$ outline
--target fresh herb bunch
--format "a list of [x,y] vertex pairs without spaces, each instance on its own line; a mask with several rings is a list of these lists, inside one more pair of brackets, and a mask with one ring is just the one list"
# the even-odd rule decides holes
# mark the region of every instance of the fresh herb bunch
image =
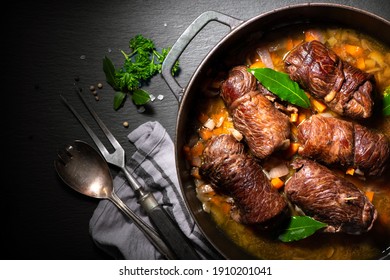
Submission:
[[[137,35],[129,40],[130,53],[125,53],[122,49],[121,51],[125,59],[122,68],[116,69],[111,60],[106,55],[103,60],[103,69],[105,73],[107,82],[111,85],[116,92],[114,98],[114,109],[118,110],[124,103],[128,94],[131,94],[133,102],[137,105],[144,105],[150,101],[150,97],[149,93],[141,89],[142,85],[149,81],[154,76],[162,71],[162,64],[168,53],[171,48],[163,48],[160,53],[157,50],[153,41],[144,37],[141,35]],[[172,74],[175,75],[179,69],[179,62],[177,61],[172,70]]]

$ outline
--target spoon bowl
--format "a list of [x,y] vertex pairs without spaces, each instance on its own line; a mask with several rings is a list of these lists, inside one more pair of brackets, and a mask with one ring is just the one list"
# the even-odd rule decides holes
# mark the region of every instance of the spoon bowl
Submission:
[[111,199],[113,191],[113,183],[110,171],[108,166],[104,160],[96,150],[86,143],[81,141],[75,141],[73,145],[67,145],[63,151],[59,153],[59,159],[55,161],[55,169],[63,181],[73,189],[88,196],[101,199]]
[[55,169],[62,180],[73,189],[82,194],[92,197],[102,199],[108,199],[118,207],[127,217],[131,219],[134,223],[145,235],[154,246],[168,259],[176,259],[175,255],[169,247],[165,243],[154,229],[137,216],[116,194],[114,190],[112,177],[107,163],[99,153],[87,143],[82,141],[76,140],[73,144],[65,146],[65,149],[58,153],[58,158],[54,162]]

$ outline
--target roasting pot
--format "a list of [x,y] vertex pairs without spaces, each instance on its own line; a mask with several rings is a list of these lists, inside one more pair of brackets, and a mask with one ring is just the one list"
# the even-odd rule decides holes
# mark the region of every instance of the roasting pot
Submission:
[[[235,65],[234,57],[253,40],[259,40],[265,32],[283,27],[288,25],[305,23],[334,24],[359,30],[368,34],[386,44],[390,46],[390,22],[369,12],[343,5],[335,4],[300,4],[278,9],[257,16],[245,21],[214,11],[208,11],[200,15],[184,32],[173,46],[163,65],[162,73],[163,77],[179,102],[179,107],[176,126],[175,147],[177,172],[181,190],[188,208],[201,231],[208,240],[223,257],[229,259],[254,259],[247,253],[229,239],[216,225],[208,213],[202,211],[202,205],[196,196],[194,181],[190,174],[190,170],[183,153],[183,147],[194,132],[192,123],[197,114],[194,108],[202,86],[210,73],[208,70],[212,68],[230,68]],[[192,40],[208,23],[215,21],[230,27],[230,31],[206,56],[199,65],[186,86],[181,86],[171,74],[171,69],[182,53],[189,45]],[[388,258],[390,249],[388,247],[380,258]]]

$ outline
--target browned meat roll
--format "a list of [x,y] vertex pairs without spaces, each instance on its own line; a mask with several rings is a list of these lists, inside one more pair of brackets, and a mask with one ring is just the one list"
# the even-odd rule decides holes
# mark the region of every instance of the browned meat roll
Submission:
[[365,175],[376,176],[380,176],[386,168],[389,161],[390,148],[388,138],[383,134],[374,132],[361,125],[351,122],[332,117],[327,117],[320,115],[314,115],[302,123],[298,127],[298,140],[301,144],[298,153],[302,156],[317,160],[329,165],[340,165],[346,167],[352,167],[361,170]]
[[246,67],[242,66],[238,66],[231,69],[227,78],[221,85],[220,94],[232,116],[235,128],[243,135],[252,153],[257,157],[261,159],[268,157],[276,150],[288,147],[290,132],[290,127],[289,118],[274,107],[270,101],[257,90],[257,83],[255,77],[247,71]]
[[287,209],[287,205],[285,201],[276,189],[271,186],[269,181],[254,158],[245,153],[243,144],[239,142],[231,135],[220,135],[211,139],[205,148],[203,155],[203,163],[200,169],[201,174],[206,178],[214,185],[217,192],[223,193],[232,197],[237,208],[237,212],[231,214],[235,220],[245,224],[256,224],[279,220],[277,217],[283,217],[282,213]]
[[374,87],[373,85],[374,81],[373,76],[358,69],[346,62],[341,60],[334,52],[318,41],[311,41],[299,45],[288,53],[284,60],[285,68],[291,79],[299,83],[305,89],[318,98],[324,100],[331,110],[341,115],[359,119],[371,117],[372,113],[374,101],[373,95]]
[[285,185],[285,192],[289,200],[294,204],[301,208],[304,213],[309,216],[328,225],[325,231],[330,232],[344,232],[350,234],[360,234],[369,231],[372,227],[377,217],[377,211],[373,205],[364,194],[355,185],[343,178],[337,176],[329,169],[311,160],[298,159],[293,162],[293,167],[298,170]]

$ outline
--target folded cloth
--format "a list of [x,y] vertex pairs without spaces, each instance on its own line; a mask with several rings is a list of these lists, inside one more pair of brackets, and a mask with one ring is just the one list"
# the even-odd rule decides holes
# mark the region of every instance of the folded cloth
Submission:
[[[129,140],[134,144],[137,149],[127,164],[134,177],[144,186],[146,190],[152,192],[159,203],[171,213],[186,236],[190,239],[199,255],[204,259],[216,259],[221,258],[204,237],[194,222],[186,206],[180,191],[175,165],[174,150],[173,142],[166,131],[158,121],[144,123],[128,135]],[[116,259],[136,259],[140,260],[163,259],[161,255],[134,223],[130,220],[108,200],[101,200],[95,210],[90,221],[90,233],[96,245]],[[131,209],[147,223],[150,224],[149,218],[137,202],[132,190],[121,171],[114,179],[114,189],[116,193],[127,205]]]

